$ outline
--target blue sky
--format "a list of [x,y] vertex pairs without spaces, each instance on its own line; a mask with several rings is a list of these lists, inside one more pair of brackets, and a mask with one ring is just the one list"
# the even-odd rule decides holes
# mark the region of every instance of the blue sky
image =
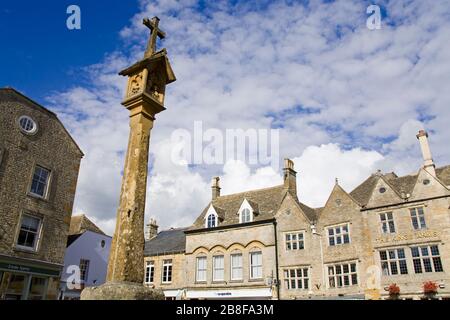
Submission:
[[[175,144],[170,136],[179,128],[192,132],[195,121],[202,121],[204,129],[213,128],[223,132],[228,129],[280,129],[279,158],[291,157],[298,171],[299,199],[312,207],[323,206],[337,176],[345,190],[349,191],[377,169],[402,175],[417,172],[422,162],[420,150],[415,134],[423,127],[429,131],[433,156],[438,166],[450,163],[448,140],[450,136],[450,93],[448,86],[450,71],[450,7],[449,0],[381,0],[372,2],[381,6],[383,16],[381,30],[368,30],[366,9],[372,1],[349,0],[321,1],[212,1],[196,0],[76,1],[47,1],[5,4],[0,11],[0,31],[4,45],[0,51],[0,86],[13,86],[56,112],[86,154],[81,167],[74,212],[87,214],[109,233],[113,230],[129,129],[127,111],[121,106],[126,80],[117,73],[143,56],[149,31],[142,25],[142,18],[157,15],[167,36],[162,45],[167,48],[177,80],[167,88],[166,111],[158,115],[152,134],[150,149],[151,168],[148,185],[146,215],[155,217],[162,228],[189,225],[210,200],[210,177],[221,176],[222,192],[226,194],[273,185],[282,181],[280,169],[238,161],[228,161],[220,165],[178,165],[169,160]],[[82,31],[70,31],[65,28],[68,4],[78,4],[82,11]]]
[[[139,11],[137,1],[131,0],[97,0],[93,1],[83,0],[72,1],[58,0],[45,0],[41,1],[4,1],[0,10],[0,34],[3,44],[0,53],[0,87],[12,86],[24,92],[40,102],[44,102],[45,97],[51,92],[65,90],[83,81],[82,68],[102,60],[106,53],[120,48],[123,44],[119,36],[120,30],[127,24],[130,17]],[[72,4],[78,4],[82,10],[82,29],[71,31],[66,28],[67,7]]]

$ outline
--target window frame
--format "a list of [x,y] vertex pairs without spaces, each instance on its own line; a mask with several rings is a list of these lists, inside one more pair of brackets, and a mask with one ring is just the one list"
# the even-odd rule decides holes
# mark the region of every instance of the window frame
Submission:
[[[196,259],[196,271],[195,276],[196,282],[200,282],[205,283],[207,282],[207,276],[208,264],[208,260],[206,255],[201,255],[203,256],[197,256]],[[199,268],[199,260],[204,260],[205,262],[205,268],[201,270]],[[199,279],[199,271],[205,272],[204,273],[204,279]]]
[[[425,216],[425,210],[424,206],[419,206],[417,207],[409,208],[411,223],[414,231],[419,231],[428,229],[427,228],[427,226]],[[416,228],[414,224],[414,220],[415,218],[418,228]],[[419,214],[419,209],[423,213]]]
[[[346,222],[344,223],[338,224],[325,227],[325,231],[327,236],[327,239],[328,247],[337,247],[339,246],[351,244],[351,237],[350,222]],[[337,239],[338,235],[336,233],[336,229],[340,227],[340,231],[339,236],[341,238],[341,242],[337,244]],[[347,229],[347,233],[343,233],[343,229],[346,225]],[[348,242],[344,242],[345,237],[343,236],[347,235],[348,237]],[[333,235],[330,235],[329,230],[333,229]],[[331,244],[330,239],[332,237],[334,241],[333,245]]]
[[[171,259],[164,259],[162,262],[162,272],[161,277],[162,275],[161,283],[164,284],[168,284],[172,283],[173,273],[173,260]],[[167,280],[163,280],[166,278],[167,278]],[[170,279],[169,281],[169,277],[170,275]]]
[[[37,216],[29,212],[23,212],[20,217],[15,242],[15,248],[17,249],[26,251],[31,252],[37,252],[39,251],[42,235],[43,230],[44,218],[39,216]],[[28,217],[30,218],[39,220],[39,224],[37,232],[33,232],[31,233],[35,234],[34,247],[30,247],[23,245],[18,244],[19,240],[20,234],[22,230],[22,226],[24,217]],[[29,230],[23,230],[26,232],[30,232]]]
[[145,278],[144,280],[146,284],[152,284],[154,283],[155,275],[155,264],[154,260],[148,260],[150,261],[146,261],[145,272]]
[[[440,273],[445,271],[443,267],[441,252],[438,244],[426,244],[422,245],[410,246],[410,250],[412,259],[412,263],[414,271],[414,274]],[[431,271],[426,271],[427,269],[424,262],[425,258],[429,260]],[[435,259],[439,261],[440,269],[443,269],[436,272],[436,264]],[[420,263],[420,272],[417,272],[416,263],[418,259]],[[436,247],[438,251],[437,255],[433,254],[432,247]],[[415,256],[412,249],[417,249],[420,256]],[[427,248],[428,255],[423,255],[423,248]]]
[[[28,195],[29,195],[36,198],[46,200],[49,198],[51,181],[52,181],[53,171],[45,166],[43,166],[39,164],[35,164],[33,167],[32,174],[31,172],[31,177],[28,189]],[[47,171],[49,173],[48,174],[45,186],[44,194],[42,195],[33,192],[32,190],[34,179],[35,173],[37,168],[40,168]]]
[[[379,213],[380,220],[381,226],[381,233],[384,234],[395,234],[396,232],[396,226],[395,222],[394,215],[393,211],[388,211],[390,212],[385,212]],[[389,214],[392,217],[390,218],[389,219]],[[386,231],[385,232],[384,227],[386,227]],[[383,217],[384,215],[384,219],[383,221]]]
[[[231,281],[243,281],[244,277],[243,258],[243,254],[240,252],[235,252],[230,255],[230,277]],[[233,263],[233,257],[240,257],[240,266],[236,267]],[[238,278],[234,278],[233,273],[234,270],[237,270],[235,269],[240,270],[240,277]]]
[[84,283],[86,283],[88,280],[89,273],[90,261],[89,259],[80,258],[79,264],[80,274],[80,280]]
[[[225,255],[223,254],[217,254],[212,257],[212,281],[215,282],[224,282],[225,280]],[[217,259],[222,259],[222,267],[218,268],[216,268],[216,260],[219,260]],[[217,278],[217,274],[219,270],[220,271],[222,272],[222,276],[221,278]]]
[[[207,215],[206,222],[206,228],[210,229],[211,228],[216,228],[218,225],[218,216],[216,214],[212,213],[211,213]],[[210,226],[210,218],[213,217],[214,219],[214,226]]]
[[[264,276],[263,270],[264,272],[263,265],[263,255],[262,250],[257,250],[249,252],[249,279],[252,280],[261,280],[265,277]],[[261,258],[261,263],[257,265],[253,265],[253,263],[252,259],[253,255],[257,255],[259,254]],[[255,268],[260,268],[261,272],[261,276],[259,277],[255,277],[254,274],[253,269]]]
[[[292,231],[284,232],[284,244],[285,252],[292,251],[298,251],[305,250],[305,230],[300,230],[298,231]],[[296,240],[292,240],[292,235],[295,235],[297,239]],[[297,249],[293,249],[293,246],[294,242],[297,246]],[[288,248],[288,244],[290,244],[292,248],[288,249]],[[291,238],[290,240],[286,240],[289,235]],[[299,239],[299,235],[301,235],[301,239]],[[302,247],[300,249],[300,245],[301,243]]]
[[[384,248],[378,250],[379,254],[381,273],[382,276],[400,276],[409,275],[408,260],[406,253],[406,247],[396,247],[394,248]],[[392,263],[394,263],[398,273],[394,274],[392,271]],[[403,250],[404,258],[399,258],[398,250]],[[406,269],[406,273],[402,273],[402,266],[401,261],[403,261]],[[388,273],[387,274],[384,272],[383,263],[387,263],[387,269]],[[395,251],[395,257],[391,259],[390,252]],[[382,259],[381,254],[384,251],[386,255],[386,259]]]
[[[358,271],[358,263],[355,261],[348,262],[340,262],[326,265],[327,287],[329,289],[343,289],[352,287],[359,286],[360,281]],[[349,285],[345,285],[344,277],[348,275]],[[338,287],[338,278],[341,277],[341,281],[342,285]],[[330,281],[332,277],[334,281],[334,286],[331,286]],[[355,267],[355,271],[353,273],[351,267],[354,263]],[[344,266],[348,266],[348,272],[344,272]],[[340,267],[342,273],[337,273],[337,267]],[[356,275],[356,283],[354,283],[352,275]],[[333,268],[333,273],[334,274],[330,275],[330,268]]]
[[[291,267],[283,269],[283,280],[285,287],[285,289],[290,291],[295,290],[310,290],[310,279],[311,273],[310,271],[311,267],[309,266],[298,266],[294,267]],[[302,288],[298,288],[298,284],[300,280],[302,284]],[[295,288],[291,287],[292,282],[293,280],[295,284]],[[295,273],[294,277],[291,276],[291,271],[294,271]],[[301,271],[301,275],[299,278],[298,274],[298,271]],[[305,276],[305,271],[306,269],[307,276]],[[286,274],[288,275],[286,278]],[[305,284],[306,282],[306,286],[305,288]]]

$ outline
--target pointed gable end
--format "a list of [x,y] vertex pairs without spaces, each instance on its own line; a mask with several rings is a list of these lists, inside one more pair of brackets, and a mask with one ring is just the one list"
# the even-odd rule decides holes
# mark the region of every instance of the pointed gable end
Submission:
[[433,197],[445,196],[450,194],[450,192],[443,182],[438,179],[431,174],[423,168],[418,171],[419,172],[409,200],[418,200]]

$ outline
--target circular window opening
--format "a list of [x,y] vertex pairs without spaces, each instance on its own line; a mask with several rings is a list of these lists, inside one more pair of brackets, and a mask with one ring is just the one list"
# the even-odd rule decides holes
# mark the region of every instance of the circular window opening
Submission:
[[37,131],[37,125],[35,121],[31,118],[27,116],[21,116],[19,119],[19,124],[21,131],[27,134],[35,134]]
[[336,199],[335,203],[336,203],[337,206],[341,206],[342,204],[342,200],[340,199]]
[[423,182],[424,185],[429,185],[431,181],[428,179],[424,179]]
[[381,187],[379,190],[380,193],[385,193],[386,192],[386,188],[385,187]]

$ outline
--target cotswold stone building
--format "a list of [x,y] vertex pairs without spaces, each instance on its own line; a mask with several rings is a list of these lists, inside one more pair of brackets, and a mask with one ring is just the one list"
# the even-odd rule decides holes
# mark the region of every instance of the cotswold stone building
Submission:
[[[450,166],[435,168],[429,147],[426,132],[422,131],[417,135],[425,162],[416,174],[400,177],[393,173],[375,172],[351,192],[345,191],[337,182],[323,208],[310,208],[298,199],[296,188],[297,180],[292,161],[285,160],[283,185],[224,196],[220,195],[219,178],[213,178],[211,201],[189,229],[153,233],[146,244],[146,283],[166,290],[170,296],[183,299],[385,299],[389,297],[389,286],[395,283],[400,289],[400,299],[419,299],[424,297],[423,284],[431,280],[437,287],[437,297],[450,299],[450,251],[448,247],[450,232]],[[176,252],[171,252],[170,247],[176,247]]]
[[63,267],[64,257],[80,163],[83,154],[55,114],[13,89],[0,89],[0,299],[57,299],[60,274]]

